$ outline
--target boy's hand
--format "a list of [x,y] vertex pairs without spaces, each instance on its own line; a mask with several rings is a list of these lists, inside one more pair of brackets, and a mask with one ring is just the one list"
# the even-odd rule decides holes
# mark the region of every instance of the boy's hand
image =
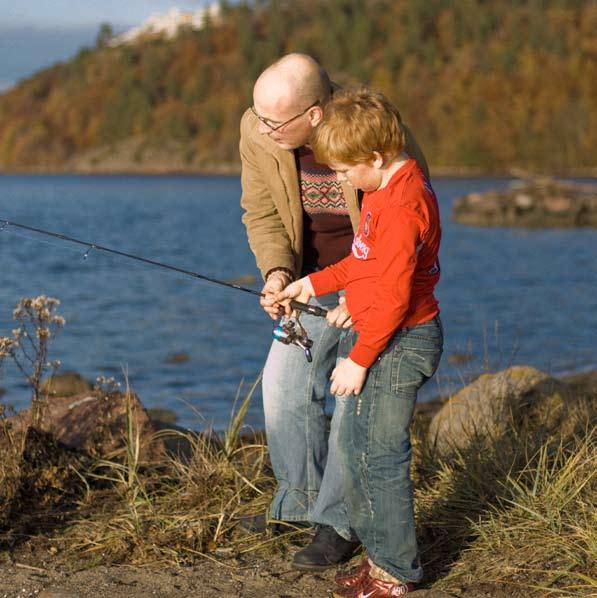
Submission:
[[274,321],[283,313],[283,308],[275,299],[275,295],[287,286],[290,282],[290,278],[284,271],[274,271],[268,278],[261,292],[266,296],[260,298],[260,303],[263,308]]
[[300,279],[292,283],[276,294],[274,298],[277,303],[284,306],[285,314],[289,316],[292,312],[292,309],[289,304],[292,299],[295,299],[300,302],[304,303],[308,303],[309,299],[315,295],[314,290],[308,276]]
[[368,369],[357,364],[348,357],[338,363],[331,375],[330,380],[332,381],[331,392],[335,395],[344,396],[352,394],[358,395],[361,391],[365,381]]
[[345,302],[345,297],[342,295],[339,299],[339,305],[328,311],[326,318],[328,325],[340,328],[349,328],[353,324]]

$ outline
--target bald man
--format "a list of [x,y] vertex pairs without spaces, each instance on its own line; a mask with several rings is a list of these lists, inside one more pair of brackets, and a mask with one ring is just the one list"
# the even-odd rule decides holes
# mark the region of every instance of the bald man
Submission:
[[[359,195],[346,183],[341,183],[327,166],[316,163],[308,144],[312,131],[321,120],[326,102],[334,91],[328,75],[312,57],[301,54],[288,54],[267,68],[256,81],[253,92],[253,106],[242,115],[240,144],[243,221],[246,227],[249,243],[265,282],[261,305],[274,320],[282,313],[281,307],[272,297],[294,280],[338,261],[348,255],[359,220]],[[350,317],[337,293],[311,301],[332,311],[331,319],[336,326],[328,326],[325,319],[306,315],[300,319],[313,342],[312,363],[308,363],[301,347],[273,342],[264,368],[262,385],[266,432],[272,465],[278,484],[267,519],[305,525],[317,525],[317,531],[310,545],[295,554],[292,566],[304,570],[323,570],[348,560],[359,545],[352,534],[344,505],[342,476],[336,448],[338,427],[344,405],[341,398],[336,399],[329,434],[326,429],[326,390],[330,373],[335,365],[343,328],[351,325]],[[416,159],[424,174],[429,177],[426,161],[410,132],[405,128],[408,154]]]

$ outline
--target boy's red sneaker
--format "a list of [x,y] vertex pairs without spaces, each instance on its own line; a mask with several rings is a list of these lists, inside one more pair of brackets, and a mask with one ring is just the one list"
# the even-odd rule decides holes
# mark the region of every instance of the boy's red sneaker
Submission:
[[334,598],[400,598],[415,590],[414,584],[410,583],[396,583],[386,582],[370,577],[368,574],[361,583],[349,588],[341,588],[334,590],[333,594]]
[[335,581],[337,585],[343,588],[354,588],[362,582],[364,581],[367,576],[371,567],[367,556],[365,556],[359,565],[345,572],[339,572],[335,577]]

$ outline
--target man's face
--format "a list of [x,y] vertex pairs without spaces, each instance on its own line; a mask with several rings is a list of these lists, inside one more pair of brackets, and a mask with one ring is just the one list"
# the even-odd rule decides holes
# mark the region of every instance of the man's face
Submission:
[[302,146],[308,142],[315,124],[313,111],[320,109],[317,101],[309,106],[298,106],[291,102],[285,105],[279,102],[274,103],[266,99],[255,96],[252,110],[259,120],[258,131],[261,135],[266,135],[282,149],[292,150]]

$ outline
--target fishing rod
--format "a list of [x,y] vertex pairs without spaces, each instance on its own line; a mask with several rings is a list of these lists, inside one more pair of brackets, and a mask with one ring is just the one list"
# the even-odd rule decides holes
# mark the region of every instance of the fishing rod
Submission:
[[[103,246],[92,242],[84,241],[62,234],[2,219],[0,222],[0,232],[11,226],[78,244],[88,248],[82,258],[86,260],[91,250],[103,251],[145,263],[153,266],[162,268],[177,272],[191,277],[248,293],[264,298],[265,294],[253,289],[230,283],[204,275],[191,271],[150,259]],[[307,304],[293,300],[291,300],[290,305],[293,309],[299,311],[320,317],[325,317],[328,311],[317,306]]]
[[[259,291],[224,281],[188,270],[147,258],[100,245],[92,242],[85,241],[66,235],[3,219],[0,219],[0,233],[10,226],[65,241],[81,245],[87,248],[82,259],[86,259],[92,250],[101,251],[145,263],[151,266],[162,268],[211,283],[230,288],[264,298],[265,294]],[[282,324],[274,330],[274,338],[285,344],[295,344],[301,347],[305,352],[306,358],[311,361],[310,349],[312,342],[308,337],[297,316],[298,332],[293,325]],[[325,317],[328,311],[323,308],[294,300],[290,300],[290,307],[298,312],[305,313],[319,317]]]

